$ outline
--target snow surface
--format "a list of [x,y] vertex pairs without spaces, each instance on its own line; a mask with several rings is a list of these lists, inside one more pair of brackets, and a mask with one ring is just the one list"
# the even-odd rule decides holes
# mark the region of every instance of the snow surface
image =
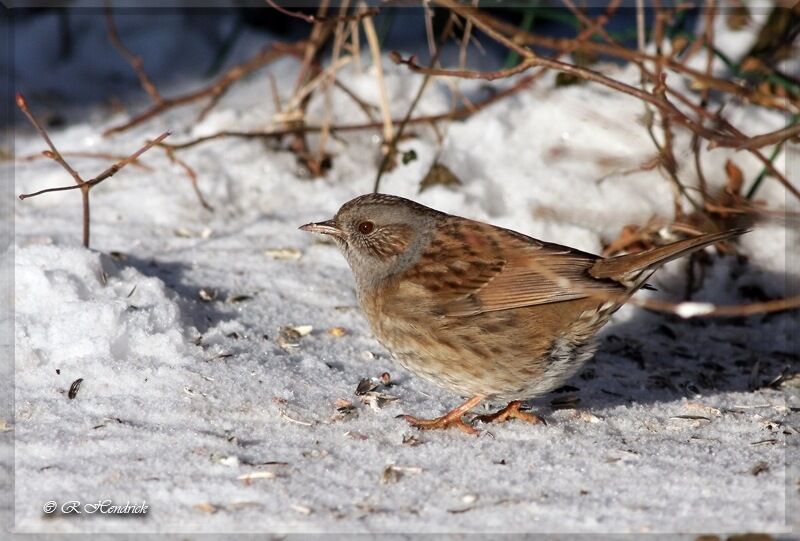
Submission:
[[[787,531],[800,513],[789,512],[789,500],[797,497],[797,475],[786,473],[787,440],[797,439],[796,395],[763,385],[788,368],[796,370],[796,319],[786,314],[734,319],[685,320],[626,306],[603,331],[603,346],[567,390],[532,402],[549,425],[531,426],[515,422],[485,428],[480,438],[454,431],[427,433],[412,429],[396,415],[436,416],[460,400],[396,366],[370,333],[356,302],[349,270],[334,245],[297,230],[302,223],[330,217],[343,202],[372,189],[379,149],[376,135],[364,132],[330,140],[334,167],[324,179],[307,179],[291,154],[256,141],[222,139],[179,153],[199,174],[200,188],[216,209],[211,213],[199,206],[182,171],[156,149],[142,159],[152,170],[130,167],[92,192],[92,250],[80,247],[80,201],[76,192],[53,193],[14,204],[15,241],[2,261],[14,267],[15,353],[14,419],[3,420],[3,437],[14,444],[15,532],[496,532],[607,533]],[[383,190],[439,208],[596,253],[626,225],[671,213],[671,184],[656,170],[630,171],[654,156],[641,120],[641,103],[590,84],[554,89],[552,73],[530,89],[446,129],[442,147],[429,127],[416,127],[400,149],[415,149],[418,159],[384,176]],[[206,120],[190,129],[198,110],[189,106],[107,141],[98,134],[126,117],[106,112],[50,133],[60,150],[92,150],[126,154],[163,129],[173,128],[172,143],[221,129],[259,129],[275,113],[263,73],[236,85]],[[743,291],[757,287],[770,297],[786,295],[787,256],[797,245],[797,232],[766,222],[741,240],[748,263],[714,253],[697,302],[747,303]],[[103,499],[150,505],[147,517],[46,516],[41,509],[48,500],[92,502]],[[71,182],[58,165],[45,160],[1,164],[19,194]],[[421,79],[386,61],[384,69],[395,116],[403,116]],[[750,180],[761,168],[749,155],[721,149],[704,153],[705,172],[715,187],[724,184],[724,161],[732,157]],[[734,123],[754,134],[780,128],[784,118],[757,108],[730,109]],[[463,186],[418,192],[419,181],[436,158],[463,180]],[[686,272],[678,261],[659,272],[653,282],[662,298],[681,300]],[[378,91],[366,57],[362,73],[350,64],[345,79],[367,102],[378,103]],[[354,395],[360,379],[377,377],[389,371],[393,385],[374,390],[397,398],[386,401]],[[419,104],[418,114],[438,112],[451,106],[445,85],[436,85]],[[339,91],[334,91],[334,122],[365,120],[363,113]],[[283,99],[290,95],[298,64],[287,60],[273,66]],[[17,157],[41,151],[42,140],[23,128],[14,141]],[[677,131],[682,178],[694,179],[688,135]],[[769,178],[758,196],[781,209],[786,195]],[[106,167],[103,161],[74,157],[72,164],[86,174]],[[636,84],[635,69],[602,66],[610,75]],[[482,83],[460,84],[472,99],[485,94]],[[321,119],[324,105],[317,97],[310,106],[311,118]],[[572,397],[581,401],[571,409],[554,408]],[[72,400],[67,392],[78,377],[84,379]]]

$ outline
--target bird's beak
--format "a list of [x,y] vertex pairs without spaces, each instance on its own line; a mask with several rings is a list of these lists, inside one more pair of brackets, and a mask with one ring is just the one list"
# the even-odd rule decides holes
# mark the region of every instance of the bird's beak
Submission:
[[299,229],[305,231],[324,234],[336,237],[341,238],[343,234],[342,230],[338,228],[333,220],[327,220],[327,221],[316,223],[310,223],[300,226]]

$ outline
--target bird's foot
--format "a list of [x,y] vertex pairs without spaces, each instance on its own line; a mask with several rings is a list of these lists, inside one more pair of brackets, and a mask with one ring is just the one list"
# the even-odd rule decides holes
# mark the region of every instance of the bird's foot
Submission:
[[504,422],[510,419],[517,419],[534,424],[547,424],[544,419],[530,412],[525,412],[520,410],[522,403],[521,401],[512,401],[504,408],[492,414],[479,415],[474,419],[484,423],[497,423]]
[[479,404],[485,398],[480,395],[476,395],[466,402],[450,411],[444,415],[433,419],[422,419],[409,415],[401,415],[410,425],[420,429],[427,429],[425,430],[456,428],[468,434],[475,435],[480,432],[471,425],[463,420],[463,416],[473,407]]
[[464,421],[461,415],[453,417],[451,417],[449,413],[433,419],[422,419],[409,415],[400,416],[412,426],[416,428],[428,430],[439,429],[457,428],[468,434],[474,435],[478,434],[478,430]]

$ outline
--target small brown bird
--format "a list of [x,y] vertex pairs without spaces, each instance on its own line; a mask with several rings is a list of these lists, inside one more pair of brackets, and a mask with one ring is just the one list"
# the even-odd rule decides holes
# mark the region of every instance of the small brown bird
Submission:
[[476,417],[485,422],[498,422],[513,418],[542,423],[540,417],[520,410],[521,401],[549,392],[571,377],[596,350],[595,334],[657,268],[668,261],[745,232],[741,229],[687,239],[641,253],[605,258],[560,245],[543,242],[514,231],[443,213],[403,198],[378,193],[358,197],[343,205],[332,220],[300,226],[302,230],[329,235],[335,240],[353,271],[360,301],[375,336],[405,368],[426,379],[470,399],[443,416],[429,420],[403,416],[411,425],[426,429],[456,427],[471,434],[478,431],[462,417],[485,398],[509,403],[497,413]]

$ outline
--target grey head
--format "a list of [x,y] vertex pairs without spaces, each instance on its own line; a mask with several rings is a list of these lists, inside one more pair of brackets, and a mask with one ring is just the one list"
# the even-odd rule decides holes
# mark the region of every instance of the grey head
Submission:
[[436,228],[436,223],[443,218],[444,214],[404,198],[382,194],[366,194],[358,197],[344,204],[332,219],[323,222],[311,223],[301,226],[301,230],[329,235],[334,239],[348,262],[354,275],[359,291],[371,290],[392,276],[401,274],[415,263],[430,240]]

